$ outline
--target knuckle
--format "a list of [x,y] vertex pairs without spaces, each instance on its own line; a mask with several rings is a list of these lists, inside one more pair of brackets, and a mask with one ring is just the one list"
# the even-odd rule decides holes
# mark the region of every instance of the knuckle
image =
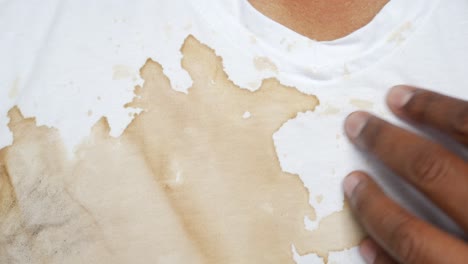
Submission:
[[367,219],[371,218],[377,221],[380,219],[377,216],[378,212],[382,210],[381,206],[387,198],[383,192],[382,193],[376,184],[370,179],[363,179],[355,188],[353,195],[351,199],[351,205],[353,210],[358,218],[363,219]]
[[407,217],[401,221],[395,228],[392,235],[391,242],[394,248],[396,254],[400,260],[406,263],[420,263],[421,257],[422,240],[418,239],[417,231],[417,227],[413,219]]
[[406,104],[404,108],[410,116],[414,119],[419,121],[423,121],[427,119],[428,113],[428,109],[432,109],[431,106],[435,103],[435,99],[430,92],[429,92],[421,90],[416,92],[415,91],[414,95],[410,101]]
[[378,252],[376,257],[373,263],[371,264],[391,264],[395,263],[394,260],[389,257],[386,253],[382,252]]
[[355,188],[355,190],[353,193],[353,205],[356,211],[362,213],[368,211],[368,209],[371,205],[372,199],[368,199],[368,184],[367,180],[363,179]]
[[455,135],[456,135],[461,138],[468,140],[468,103],[466,103],[464,107],[463,106],[461,110],[458,115],[459,116],[456,116],[452,125]]
[[448,173],[449,168],[448,159],[444,157],[444,153],[441,153],[441,151],[428,149],[420,152],[414,159],[412,164],[410,165],[412,168],[412,175],[415,181],[426,186],[430,186],[437,183],[441,180],[445,178]]
[[365,148],[368,150],[373,151],[379,148],[380,139],[382,134],[384,130],[384,122],[374,117],[371,117],[364,129],[362,139],[364,142]]

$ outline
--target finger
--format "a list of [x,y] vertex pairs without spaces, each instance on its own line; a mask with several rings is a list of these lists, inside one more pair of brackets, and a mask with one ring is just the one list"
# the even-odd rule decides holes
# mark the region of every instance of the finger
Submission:
[[468,101],[461,100],[429,91],[406,86],[396,86],[390,90],[387,99],[388,105],[395,114],[405,119],[421,124],[430,126],[443,132],[465,145],[468,145]]
[[357,112],[350,115],[347,119],[345,126],[348,135],[352,142],[362,149],[366,150],[378,158],[391,169],[414,185],[432,200],[466,230],[468,230],[468,211],[465,206],[468,199],[468,165],[462,160],[436,143],[400,128],[364,112]]
[[367,264],[398,264],[377,244],[371,239],[368,238],[361,242],[359,250],[361,255],[364,259]]
[[468,258],[468,249],[464,243],[457,239],[448,235],[411,215],[386,196],[373,180],[364,173],[360,172],[355,172],[346,177],[344,184],[345,193],[350,202],[350,206],[360,222],[371,237],[397,261],[402,263],[421,264],[449,263],[454,264],[465,263]]

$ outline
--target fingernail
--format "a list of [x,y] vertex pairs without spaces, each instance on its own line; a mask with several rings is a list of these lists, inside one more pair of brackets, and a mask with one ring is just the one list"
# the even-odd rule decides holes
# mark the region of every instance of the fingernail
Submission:
[[361,180],[360,176],[359,175],[355,173],[351,173],[351,174],[347,176],[344,180],[343,184],[343,188],[346,196],[349,198],[350,198],[355,188],[359,183]]
[[369,239],[365,239],[361,244],[359,250],[361,255],[364,259],[367,264],[373,264],[375,261],[377,254],[377,246],[374,242]]
[[394,86],[390,91],[388,95],[388,104],[396,108],[401,108],[405,106],[407,104],[414,94],[414,90],[408,87],[404,86]]
[[367,123],[369,119],[370,114],[363,112],[357,112],[353,113],[349,116],[348,117],[345,122],[345,128],[347,135],[351,138],[357,138],[360,134]]

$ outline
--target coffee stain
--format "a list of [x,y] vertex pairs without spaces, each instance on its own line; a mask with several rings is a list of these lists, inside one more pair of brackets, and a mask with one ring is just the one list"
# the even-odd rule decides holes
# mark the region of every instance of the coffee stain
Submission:
[[254,60],[254,64],[255,68],[259,71],[270,71],[276,73],[278,73],[278,69],[277,67],[269,58],[265,57],[256,57]]
[[167,23],[164,27],[164,29],[165,35],[167,39],[170,39],[173,30],[172,25],[168,24]]
[[354,106],[360,109],[365,110],[370,110],[374,107],[374,103],[371,101],[362,99],[358,99],[354,98],[355,99],[350,99],[349,103]]
[[8,96],[10,99],[14,99],[18,96],[19,88],[19,80],[20,82],[19,78],[16,78],[13,82],[11,89],[9,91]]
[[341,112],[342,111],[338,108],[332,105],[328,105],[330,104],[326,105],[324,110],[319,114],[324,115],[335,115]]
[[252,35],[248,38],[250,38],[250,43],[253,45],[257,44],[257,38],[253,35]]
[[349,70],[348,66],[345,64],[343,67],[343,79],[348,80],[352,79],[351,78],[351,72]]
[[113,77],[112,75],[113,80],[119,80],[131,78],[134,75],[133,70],[131,67],[124,65],[118,64],[120,65],[114,65],[113,68]]
[[317,195],[316,198],[317,203],[319,203],[320,204],[323,200],[324,199],[323,195]]
[[[5,215],[11,214],[11,211],[16,209],[16,197],[9,173],[8,172],[5,163],[5,151],[1,151],[0,154],[0,212],[2,212],[2,216]],[[2,239],[0,236],[0,242]],[[3,220],[1,223],[3,224]]]
[[87,115],[89,117],[91,117],[93,115],[93,111],[92,110],[88,110]]
[[37,127],[34,119],[24,119],[17,107],[13,107],[9,112],[10,121],[9,125],[14,137],[12,146],[0,149],[0,263],[59,263],[58,259],[78,259],[89,252],[87,246],[95,246],[103,252],[110,252],[106,244],[95,245],[100,233],[93,217],[70,194],[64,181],[65,177],[71,173],[69,163],[64,159],[66,153],[58,132],[45,126]]
[[313,237],[319,237],[319,240],[313,240],[308,246],[314,249],[313,253],[325,259],[324,263],[328,263],[328,256],[329,252],[334,252],[346,250],[358,245],[366,235],[358,223],[354,219],[350,207],[345,203],[343,210],[330,215],[321,220],[317,229],[313,230],[310,236]]
[[193,28],[193,24],[191,22],[187,24],[186,25],[183,29],[183,30],[188,31],[189,31]]
[[395,42],[398,44],[400,44],[404,42],[406,38],[405,34],[409,31],[412,30],[413,26],[411,22],[409,21],[407,21],[396,30],[388,37],[387,42]]
[[[309,194],[299,177],[282,171],[273,144],[272,135],[288,120],[295,117],[299,112],[313,111],[318,103],[317,97],[303,94],[293,88],[284,86],[274,79],[265,80],[260,89],[253,92],[234,85],[223,70],[222,60],[209,48],[190,36],[182,48],[183,59],[182,66],[190,73],[194,84],[187,94],[173,90],[160,65],[149,59],[140,71],[144,84],[135,88],[135,100],[126,106],[144,109],[135,118],[118,139],[109,136],[109,126],[105,118],[99,120],[92,129],[90,136],[77,148],[74,159],[67,160],[64,147],[57,130],[45,127],[37,127],[33,118],[24,119],[16,107],[10,113],[10,128],[14,135],[13,145],[0,150],[0,253],[8,252],[1,262],[14,262],[81,263],[86,259],[95,262],[129,263],[137,259],[159,263],[294,263],[291,248],[293,244],[300,255],[315,253],[327,259],[328,252],[342,250],[356,246],[362,236],[351,217],[348,208],[324,219],[316,231],[305,231],[304,217],[315,218],[315,213],[309,202]],[[247,122],[238,116],[247,109],[256,115]]]

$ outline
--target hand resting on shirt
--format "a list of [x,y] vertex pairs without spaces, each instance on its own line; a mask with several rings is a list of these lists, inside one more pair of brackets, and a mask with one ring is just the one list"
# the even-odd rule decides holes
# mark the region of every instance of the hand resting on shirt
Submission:
[[[395,126],[374,116],[364,112],[354,112],[346,119],[345,128],[347,135],[356,146],[376,157],[392,170],[418,189],[430,199],[458,224],[468,234],[468,164],[465,159],[448,150],[442,145]],[[376,183],[365,172],[352,172],[344,181],[345,193],[356,216],[370,236],[361,243],[360,251],[367,263],[379,264],[394,263],[428,264],[439,263],[459,264],[468,262],[468,243],[453,236],[410,214],[386,196]],[[387,102],[391,110],[399,117],[414,124],[434,128],[451,137],[464,147],[468,147],[468,102],[420,89],[404,86],[393,87],[388,96]]]

